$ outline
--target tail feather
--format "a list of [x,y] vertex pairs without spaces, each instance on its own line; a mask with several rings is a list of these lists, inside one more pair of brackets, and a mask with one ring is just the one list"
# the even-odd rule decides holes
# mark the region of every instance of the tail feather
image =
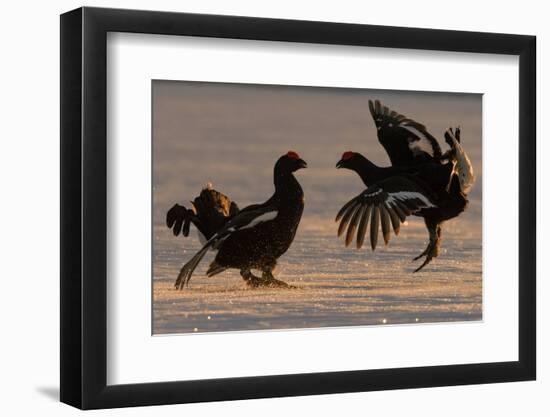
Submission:
[[198,252],[182,267],[175,283],[175,288],[180,290],[188,284],[194,271],[200,262],[206,254],[210,248],[211,243],[209,242]]
[[239,212],[238,206],[225,195],[211,188],[206,188],[201,191],[199,196],[194,199],[193,206],[197,216],[203,226],[203,235],[208,239],[212,236],[232,217]]
[[192,222],[196,224],[197,222],[197,218],[192,210],[178,204],[176,204],[167,212],[166,219],[166,224],[168,228],[173,228],[173,232],[175,236],[179,235],[180,231],[186,238],[189,234],[190,224]]
[[206,273],[208,277],[211,277],[224,271],[228,268],[219,264],[214,260],[209,267],[209,268]]
[[[239,213],[239,209],[236,203],[232,201],[225,195],[213,189],[210,183],[191,203],[193,208],[191,210],[177,204],[168,211],[166,221],[168,227],[174,229],[174,234],[178,235],[181,231],[184,236],[188,236],[191,222],[207,240],[205,244],[181,269],[175,283],[175,288],[181,289],[188,284],[194,271],[209,250],[219,244],[220,240],[219,232],[230,219]],[[218,273],[225,269],[217,268],[214,273]]]
[[[451,148],[454,154],[453,169],[453,174],[455,174],[459,177],[461,191],[465,194],[468,194],[475,181],[475,177],[472,164],[467,154],[459,142],[460,134],[460,128],[456,128],[454,132],[450,127],[445,133],[445,139]],[[450,179],[447,189],[450,190]]]

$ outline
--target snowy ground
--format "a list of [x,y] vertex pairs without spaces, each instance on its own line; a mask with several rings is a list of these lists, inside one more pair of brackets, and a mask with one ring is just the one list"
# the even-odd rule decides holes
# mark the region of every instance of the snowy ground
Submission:
[[[352,149],[362,152],[381,165],[388,162],[376,138],[365,103],[371,92],[351,93],[345,90],[293,90],[266,88],[242,88],[166,83],[155,87],[154,127],[153,334],[268,329],[478,320],[482,317],[481,141],[481,110],[479,98],[471,96],[446,97],[435,95],[401,94],[376,92],[376,96],[403,113],[425,122],[438,137],[451,122],[460,123],[463,130],[463,142],[475,165],[477,182],[470,196],[470,206],[464,214],[444,225],[442,250],[439,258],[419,273],[413,274],[415,263],[410,261],[427,245],[427,232],[421,218],[411,217],[398,237],[393,236],[388,247],[379,246],[377,250],[346,248],[336,236],[335,214],[342,205],[362,189],[362,183],[351,173],[333,167],[343,151]],[[228,271],[210,279],[203,275],[213,255],[204,259],[186,289],[177,292],[172,286],[181,266],[200,246],[194,234],[188,238],[174,237],[164,224],[165,211],[175,202],[186,204],[208,180],[243,206],[268,199],[273,190],[271,174],[274,159],[289,149],[296,149],[311,166],[297,175],[306,193],[306,208],[296,239],[287,254],[280,258],[276,276],[298,288],[290,290],[246,288],[237,271]]]

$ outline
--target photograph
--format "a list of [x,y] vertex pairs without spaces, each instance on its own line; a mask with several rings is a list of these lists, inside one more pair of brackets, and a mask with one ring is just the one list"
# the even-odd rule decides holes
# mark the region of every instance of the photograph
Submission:
[[[106,0],[48,2],[34,0],[3,3],[3,133],[2,278],[2,416],[80,416],[89,409],[92,417],[170,417],[330,417],[351,416],[464,417],[473,414],[502,417],[549,416],[550,362],[544,356],[550,345],[550,263],[544,262],[550,245],[550,165],[543,160],[550,142],[542,109],[550,109],[550,46],[550,25],[541,1],[512,2],[496,9],[492,3],[467,0],[452,8],[433,1],[359,2],[204,0],[199,2]],[[25,227],[39,217],[39,227]]]
[[482,94],[161,80],[152,80],[152,335],[218,332],[280,330],[358,326],[482,321],[483,317],[482,232]]

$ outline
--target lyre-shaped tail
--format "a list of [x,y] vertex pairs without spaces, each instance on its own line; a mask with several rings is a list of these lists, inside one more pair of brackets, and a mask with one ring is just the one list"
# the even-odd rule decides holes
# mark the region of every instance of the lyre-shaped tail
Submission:
[[180,290],[188,284],[194,271],[203,258],[211,247],[212,243],[210,241],[205,245],[200,250],[182,267],[175,283],[175,288]]

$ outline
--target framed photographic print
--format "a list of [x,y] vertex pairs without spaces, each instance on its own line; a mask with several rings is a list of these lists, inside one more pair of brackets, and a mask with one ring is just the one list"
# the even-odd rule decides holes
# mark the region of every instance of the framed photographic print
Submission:
[[61,401],[85,409],[516,381],[536,379],[535,259],[535,38],[528,36],[145,11],[82,8],[61,15]]

